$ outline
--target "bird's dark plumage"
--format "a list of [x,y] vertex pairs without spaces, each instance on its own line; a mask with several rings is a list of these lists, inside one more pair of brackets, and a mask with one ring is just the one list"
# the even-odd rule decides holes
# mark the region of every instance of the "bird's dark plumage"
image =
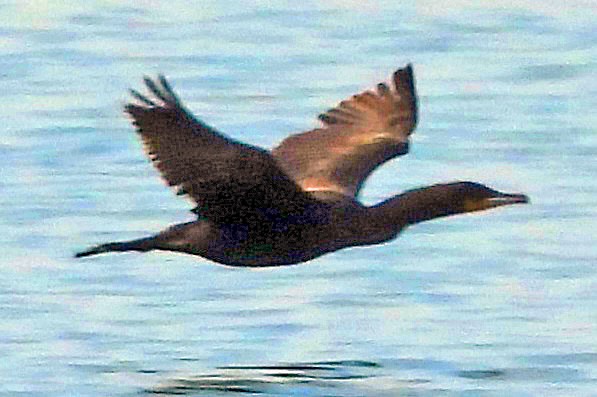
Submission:
[[320,115],[319,119],[323,122],[323,127],[289,137],[273,150],[274,157],[279,160],[285,171],[305,190],[316,190],[335,191],[351,197],[356,197],[365,179],[374,169],[390,159],[408,153],[408,138],[415,128],[417,120],[417,104],[412,67],[409,65],[394,72],[391,88],[384,83],[378,84],[376,91],[366,91],[342,102],[336,107]]
[[197,205],[193,211],[202,217],[219,224],[253,221],[270,221],[302,212],[313,199],[305,192],[279,167],[274,158],[265,150],[238,142],[226,137],[193,117],[182,105],[162,75],[157,83],[145,77],[145,83],[155,98],[150,99],[135,91],[131,91],[134,97],[140,101],[141,105],[129,104],[125,107],[144,143],[147,153],[168,184],[177,187],[177,192],[191,197]]
[[148,155],[169,185],[176,187],[178,194],[186,194],[197,204],[193,211],[199,216],[196,221],[175,225],[156,235],[136,240],[99,245],[76,255],[82,257],[106,252],[164,250],[194,254],[225,264],[239,266],[269,266],[299,263],[345,247],[380,243],[392,239],[406,226],[430,219],[528,201],[527,196],[504,194],[476,183],[464,182],[431,186],[406,192],[374,206],[365,207],[356,199],[366,177],[384,162],[408,152],[409,138],[417,123],[417,101],[412,67],[408,65],[394,73],[390,86],[380,82],[375,91],[366,91],[342,102],[319,117],[323,124],[321,128],[290,136],[271,152],[233,140],[200,121],[185,109],[165,78],[160,75],[156,81],[144,78],[150,97],[131,89],[131,94],[137,103],[126,104],[125,108],[143,141]]

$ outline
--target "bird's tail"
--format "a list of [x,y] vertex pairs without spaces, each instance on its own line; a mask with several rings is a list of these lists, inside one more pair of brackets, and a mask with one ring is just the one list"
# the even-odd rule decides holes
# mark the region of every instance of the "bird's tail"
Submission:
[[139,251],[148,251],[156,248],[155,243],[155,237],[149,237],[140,239],[122,242],[115,242],[98,245],[90,248],[81,252],[76,253],[74,257],[78,258],[90,256],[110,252]]

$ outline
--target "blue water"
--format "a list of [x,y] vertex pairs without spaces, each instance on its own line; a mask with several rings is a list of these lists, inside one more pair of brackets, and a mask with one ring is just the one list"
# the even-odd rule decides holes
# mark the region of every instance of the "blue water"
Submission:
[[[458,1],[442,7],[438,2],[358,2],[336,0],[320,2],[201,2],[138,2],[128,7],[112,0],[78,3],[5,2],[0,7],[0,113],[0,231],[0,396],[262,395],[267,396],[597,396],[597,158],[594,8],[588,1],[492,2],[480,8]],[[270,148],[289,134],[317,126],[315,115],[352,94],[373,86],[409,61],[415,65],[422,117],[409,155],[384,166],[366,184],[363,200],[370,204],[409,188],[450,180],[476,180],[501,190],[528,193],[533,204],[424,223],[405,232],[397,241],[381,246],[343,250],[299,266],[261,270],[225,268],[196,257],[163,253],[109,255],[73,260],[72,253],[94,243],[140,237],[191,218],[191,204],[171,194],[144,156],[137,138],[121,111],[129,87],[141,88],[141,76],[164,72],[192,112],[236,138]]]

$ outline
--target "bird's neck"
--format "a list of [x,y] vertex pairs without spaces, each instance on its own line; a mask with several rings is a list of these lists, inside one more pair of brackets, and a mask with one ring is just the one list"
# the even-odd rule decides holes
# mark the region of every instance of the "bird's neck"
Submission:
[[453,201],[453,197],[446,188],[446,185],[435,185],[408,191],[393,197],[370,208],[371,216],[380,224],[393,225],[398,231],[404,227],[436,218],[448,216],[461,212],[456,209]]

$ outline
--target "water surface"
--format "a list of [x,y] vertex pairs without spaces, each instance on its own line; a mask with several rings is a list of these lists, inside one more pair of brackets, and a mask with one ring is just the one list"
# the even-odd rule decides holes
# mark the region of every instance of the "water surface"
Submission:
[[[0,7],[0,70],[2,126],[0,134],[0,214],[2,259],[0,269],[0,396],[256,395],[273,396],[480,396],[593,395],[597,387],[597,248],[595,238],[597,207],[595,109],[595,27],[589,2],[499,2],[479,9],[459,1],[446,8],[428,1],[399,6],[394,2],[259,3],[205,2],[193,8],[186,2],[141,2],[128,6],[111,1],[45,6],[40,2],[7,2]],[[205,121],[242,140],[271,148],[288,134],[317,126],[315,115],[350,95],[377,83],[408,62],[414,63],[420,97],[421,117],[410,155],[384,166],[367,182],[362,199],[369,204],[411,187],[454,180],[475,180],[504,191],[523,191],[531,196],[533,204],[419,224],[388,245],[344,250],[299,266],[262,270],[231,269],[189,256],[162,253],[113,255],[75,261],[72,253],[94,243],[140,237],[191,218],[189,203],[174,196],[147,161],[134,133],[121,111],[129,87],[141,88],[141,75],[164,72],[189,108]]]

